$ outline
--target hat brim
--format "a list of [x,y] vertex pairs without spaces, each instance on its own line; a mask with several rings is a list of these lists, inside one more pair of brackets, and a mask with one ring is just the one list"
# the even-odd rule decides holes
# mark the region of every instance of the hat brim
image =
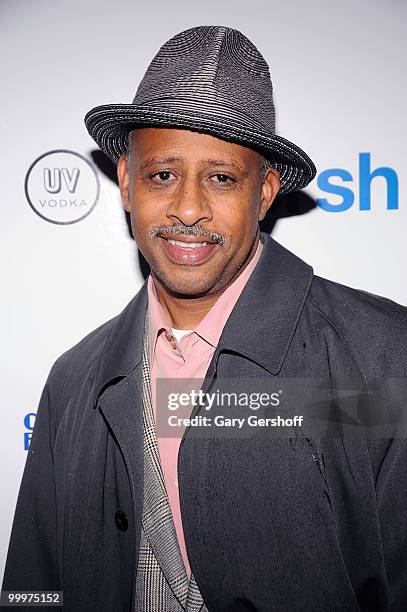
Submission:
[[138,127],[153,127],[186,129],[206,133],[227,141],[246,146],[261,153],[280,174],[280,195],[306,187],[316,175],[315,165],[306,153],[299,147],[283,137],[273,134],[267,134],[263,129],[256,129],[257,126],[248,127],[247,122],[228,120],[222,115],[199,113],[180,112],[164,108],[153,108],[149,106],[137,106],[133,104],[114,104],[95,107],[85,115],[85,125],[90,135],[107,156],[116,164],[120,156],[126,152],[128,133]]

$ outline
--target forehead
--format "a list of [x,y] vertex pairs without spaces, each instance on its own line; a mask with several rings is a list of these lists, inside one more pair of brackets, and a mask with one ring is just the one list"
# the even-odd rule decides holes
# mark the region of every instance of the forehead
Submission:
[[181,158],[186,161],[205,161],[209,156],[215,161],[230,161],[245,165],[257,164],[260,156],[256,151],[235,143],[232,143],[204,133],[174,128],[138,128],[133,131],[131,139],[132,147],[132,155],[141,163],[145,162],[147,158],[172,156]]

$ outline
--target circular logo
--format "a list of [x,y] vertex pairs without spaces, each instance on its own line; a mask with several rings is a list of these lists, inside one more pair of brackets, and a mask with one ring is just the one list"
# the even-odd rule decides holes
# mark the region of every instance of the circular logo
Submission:
[[32,164],[27,173],[25,181],[25,191],[28,202],[35,213],[45,220],[57,224],[71,224],[80,221],[90,214],[97,202],[99,195],[99,181],[96,171],[87,159],[74,151],[66,150],[52,150],[38,157]]

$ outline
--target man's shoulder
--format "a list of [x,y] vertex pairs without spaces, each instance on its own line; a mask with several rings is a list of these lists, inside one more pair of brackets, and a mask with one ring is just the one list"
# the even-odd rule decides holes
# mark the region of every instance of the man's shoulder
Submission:
[[110,357],[112,367],[125,356],[128,360],[133,358],[133,354],[127,355],[126,348],[134,348],[130,341],[130,337],[140,336],[138,327],[144,324],[144,314],[147,302],[146,282],[130,300],[119,313],[97,326],[59,356],[53,364],[48,377],[53,383],[53,388],[61,389],[61,385],[65,387],[71,382],[74,387],[84,383],[85,377],[90,385],[97,376],[102,357],[109,344],[115,347],[116,354]]
[[389,363],[394,367],[395,362],[399,362],[402,368],[406,368],[407,340],[407,307],[400,304],[389,298],[314,275],[308,298],[311,307],[318,310],[327,323],[337,331],[363,362],[368,354],[377,356],[377,363],[382,363],[384,371]]
[[62,374],[65,379],[69,379],[76,378],[76,374],[87,372],[93,368],[96,368],[104,348],[107,340],[110,336],[121,314],[121,312],[101,324],[89,332],[77,342],[65,351],[57,358],[52,367],[50,374],[50,378],[54,380]]
[[309,298],[313,303],[327,314],[340,319],[351,319],[356,322],[370,319],[386,321],[391,321],[393,325],[398,323],[404,326],[407,321],[407,307],[400,304],[387,297],[369,292],[361,289],[348,286],[344,284],[315,275],[310,290]]

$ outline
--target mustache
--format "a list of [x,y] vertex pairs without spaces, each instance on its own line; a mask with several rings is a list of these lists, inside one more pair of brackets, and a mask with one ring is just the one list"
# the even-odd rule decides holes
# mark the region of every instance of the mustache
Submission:
[[149,230],[148,234],[150,238],[163,237],[191,236],[203,238],[207,238],[209,240],[220,244],[221,245],[225,244],[226,240],[224,236],[221,233],[208,231],[198,225],[190,226],[179,225],[171,226],[158,225]]

